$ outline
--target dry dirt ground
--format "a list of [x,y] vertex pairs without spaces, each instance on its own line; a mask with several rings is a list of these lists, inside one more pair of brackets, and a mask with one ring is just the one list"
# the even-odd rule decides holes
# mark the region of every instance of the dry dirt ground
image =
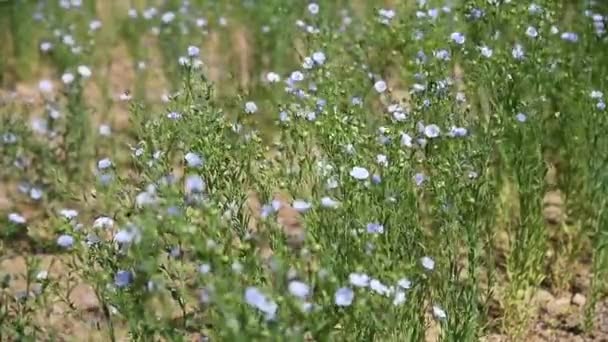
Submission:
[[[608,301],[602,301],[598,305],[594,331],[585,334],[582,327],[582,310],[586,300],[585,295],[589,287],[589,265],[582,265],[578,270],[571,289],[575,292],[567,292],[555,295],[542,288],[537,289],[531,304],[536,308],[536,313],[523,341],[608,341]],[[74,304],[75,310],[68,308],[66,304],[58,303],[49,306],[47,311],[39,312],[38,319],[41,324],[61,333],[59,337],[63,340],[80,340],[103,341],[108,340],[103,316],[97,299],[91,287],[81,282],[69,291],[68,298]],[[101,73],[107,73],[111,94],[118,94],[133,86],[135,77],[132,66],[124,46],[114,47],[112,63]],[[11,282],[10,290],[16,293],[25,289],[25,282],[22,276],[27,269],[24,255],[15,254],[20,248],[8,248],[5,242],[3,255],[0,259],[0,273],[9,273],[16,279]],[[28,108],[34,108],[41,103],[37,90],[37,82],[19,84],[13,91],[2,91],[0,95],[4,100],[28,102]],[[57,279],[69,273],[66,265],[67,255],[38,254],[43,269],[48,269],[50,279]],[[297,240],[303,229],[300,225],[297,212],[285,205],[279,214],[279,220],[288,235]],[[159,99],[166,88],[160,66],[161,61],[153,56],[148,65],[154,72],[148,77],[152,91],[151,96]],[[111,121],[115,129],[119,130],[128,126],[128,112],[125,105],[117,104],[111,107]],[[207,57],[211,80],[221,81],[218,71],[228,67],[221,64],[223,60],[218,54]],[[0,212],[5,212],[12,207],[10,192],[13,191],[11,184],[0,184]],[[247,70],[251,64],[247,57],[241,57],[239,67],[243,76],[240,81],[244,87],[249,83]],[[244,29],[236,32],[233,38],[235,44],[242,45],[241,51],[250,51]],[[93,81],[86,90],[87,96],[93,107],[101,92]],[[486,342],[513,341],[506,336],[496,333],[481,339]],[[248,209],[255,213],[261,204],[252,194]],[[267,257],[273,253],[268,246],[261,244],[259,251],[262,257]],[[218,44],[218,37],[211,35],[206,51],[214,51],[213,46]],[[119,340],[128,340],[125,329],[117,326],[117,336]],[[437,327],[428,330],[427,341],[434,341],[437,337]],[[27,216],[34,216],[37,208],[19,208]],[[287,195],[281,194],[276,197],[287,203]],[[250,229],[256,229],[255,216],[250,225]],[[195,341],[200,339],[200,335],[191,335],[191,340]]]

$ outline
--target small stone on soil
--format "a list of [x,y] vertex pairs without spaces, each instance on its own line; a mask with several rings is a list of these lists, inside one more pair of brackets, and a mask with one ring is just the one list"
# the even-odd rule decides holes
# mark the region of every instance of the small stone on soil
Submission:
[[550,316],[561,316],[567,314],[569,310],[570,306],[570,297],[568,296],[566,297],[562,297],[554,300],[548,303],[545,308]]
[[579,293],[576,293],[572,298],[571,303],[580,307],[584,306],[586,302],[586,297],[583,295]]

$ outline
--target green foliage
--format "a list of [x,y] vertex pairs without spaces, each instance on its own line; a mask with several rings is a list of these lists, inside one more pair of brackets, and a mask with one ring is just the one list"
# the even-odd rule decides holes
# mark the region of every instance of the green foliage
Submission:
[[[12,62],[2,59],[0,69],[14,68],[21,78],[36,64],[40,40],[52,44],[44,56],[58,81],[51,90],[41,82],[38,107],[8,99],[0,111],[0,179],[12,190],[0,238],[2,252],[24,239],[47,253],[61,254],[68,271],[47,278],[36,255],[28,256],[25,292],[15,294],[16,279],[0,278],[0,339],[50,339],[65,333],[35,317],[37,311],[59,303],[76,315],[80,310],[69,294],[77,283],[89,284],[98,303],[99,328],[107,339],[178,340],[196,333],[218,340],[360,340],[419,341],[434,335],[444,341],[474,341],[495,332],[523,340],[535,309],[528,304],[540,286],[556,292],[568,290],[576,267],[586,262],[592,273],[584,326],[591,331],[607,275],[608,120],[605,113],[606,39],[595,17],[582,15],[584,10],[603,12],[598,8],[549,2],[456,1],[451,7],[403,1],[390,10],[365,1],[320,1],[317,6],[291,1],[172,1],[153,8],[139,1],[128,13],[121,13],[118,2],[108,2],[112,19],[97,26],[99,3],[16,1],[10,8],[13,17],[0,12],[0,27],[10,27]],[[133,73],[132,93],[114,104],[116,75],[108,75],[117,45],[126,44]],[[98,123],[110,122],[117,107],[128,106],[129,127],[112,133]],[[556,218],[547,219],[546,193],[559,193]],[[150,95],[166,91],[161,102]],[[148,84],[160,75],[164,83]]]

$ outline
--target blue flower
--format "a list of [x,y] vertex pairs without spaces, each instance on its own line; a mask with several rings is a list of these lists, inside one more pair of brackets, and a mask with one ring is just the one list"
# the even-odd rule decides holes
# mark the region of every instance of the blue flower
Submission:
[[381,183],[382,179],[380,175],[376,174],[373,174],[371,178],[371,182],[376,185]]
[[167,118],[171,119],[172,120],[177,120],[181,119],[182,115],[181,113],[174,111],[171,112],[167,114]]
[[113,227],[115,222],[112,218],[104,216],[103,216],[96,218],[93,224],[93,228],[105,228],[103,229],[111,228]]
[[447,318],[447,314],[440,306],[434,305],[432,308],[433,316],[438,320],[444,320]]
[[60,215],[69,220],[71,220],[77,217],[79,212],[73,209],[61,209],[59,212]]
[[378,154],[376,157],[376,161],[380,166],[387,167],[389,163],[388,161],[388,157],[386,155],[382,154]]
[[417,186],[419,186],[423,184],[423,183],[426,179],[426,175],[425,175],[422,173],[416,173],[414,176],[414,181]]
[[602,92],[597,90],[593,90],[592,92],[591,90],[590,97],[593,99],[601,99],[603,98],[603,94]]
[[103,170],[108,168],[112,166],[112,163],[110,159],[109,158],[105,158],[98,161],[97,166],[99,170]]
[[462,33],[458,32],[455,32],[450,35],[450,39],[454,42],[459,45],[461,45],[465,43],[465,37]]
[[194,168],[199,167],[203,165],[203,160],[199,154],[192,152],[187,152],[184,158],[186,162],[188,167],[190,167]]
[[17,137],[15,134],[8,132],[9,133],[4,133],[2,136],[2,141],[6,144],[13,144],[17,141]]
[[431,124],[424,127],[424,135],[428,138],[435,138],[439,137],[440,133],[441,133],[440,129],[437,125],[433,124]]
[[199,299],[200,303],[205,304],[210,303],[212,299],[212,297],[211,299],[213,293],[212,288],[201,288],[199,291]]
[[60,235],[57,239],[57,243],[60,247],[65,248],[67,249],[72,247],[73,246],[75,241],[74,239],[71,235],[63,234],[64,235]]
[[395,14],[395,11],[391,9],[379,9],[378,12],[379,16],[379,20],[382,24],[387,25],[389,25],[390,21],[394,18]]
[[314,53],[313,52],[312,59],[315,63],[319,65],[323,65],[325,63],[326,59],[326,57],[324,53],[320,51]]
[[98,180],[100,185],[105,186],[109,185],[113,180],[114,178],[113,174],[109,173],[102,173],[98,175]]
[[204,263],[200,265],[198,270],[200,271],[198,272],[204,275],[207,274],[211,272],[211,265],[207,263]]
[[239,261],[235,261],[231,264],[231,268],[234,273],[238,274],[242,273],[244,267]]
[[525,54],[523,47],[521,44],[515,44],[515,45],[512,50],[512,55],[514,59],[520,60],[524,58]]
[[25,224],[26,222],[26,218],[21,215],[17,213],[10,213],[8,216],[9,221],[10,221],[16,224]]
[[258,107],[257,106],[254,102],[250,101],[245,103],[245,112],[249,114],[253,114],[257,112],[258,111]]
[[529,5],[528,10],[530,14],[540,14],[542,11],[542,7],[534,3],[533,3]]
[[479,48],[480,49],[480,53],[485,57],[488,58],[492,57],[493,53],[493,50],[487,46],[484,45]]
[[190,45],[192,46],[188,46],[187,51],[189,57],[196,57],[199,55],[200,51],[200,50],[198,47],[194,46]]
[[151,188],[139,193],[136,197],[135,200],[137,206],[140,207],[149,206],[154,204],[157,203],[157,199],[158,199],[156,195],[155,189]]
[[289,114],[285,111],[281,111],[279,114],[279,121],[284,122],[290,121],[289,120]]
[[190,175],[186,177],[185,184],[185,192],[188,193],[201,193],[204,191],[205,187],[205,183],[203,179],[198,175]]
[[522,123],[523,123],[527,121],[527,117],[526,114],[519,112],[521,113],[519,113],[515,116],[516,120]]
[[131,284],[133,280],[133,276],[132,272],[124,270],[121,270],[117,271],[114,277],[114,285],[120,288],[126,287]]
[[574,43],[578,41],[578,36],[576,33],[572,32],[565,32],[561,34],[561,39],[566,41]]
[[434,269],[435,265],[435,261],[431,258],[427,256],[425,256],[420,259],[421,264],[426,270],[431,271]]
[[337,306],[346,307],[351,305],[354,299],[354,291],[350,288],[346,287],[342,287],[337,290],[334,295],[334,301]]
[[322,198],[321,199],[321,206],[325,208],[336,208],[340,206],[340,202],[337,201],[331,198],[331,197],[326,196]]
[[319,13],[319,9],[320,9],[318,4],[314,2],[310,2],[307,8],[309,13],[313,15],[315,15]]
[[181,256],[182,252],[180,247],[179,246],[175,246],[169,249],[169,255],[174,258],[178,258]]
[[266,80],[270,83],[275,83],[279,82],[281,78],[280,75],[274,72],[268,72],[266,75]]
[[393,305],[395,306],[399,306],[405,303],[406,299],[406,293],[403,291],[396,291],[395,294],[393,301]]
[[371,279],[369,284],[369,288],[374,292],[380,295],[386,296],[391,294],[394,290],[387,286],[377,279]]
[[357,287],[365,287],[369,286],[370,278],[367,274],[363,273],[352,273],[350,274],[349,275],[349,283],[354,286]]
[[39,188],[34,187],[32,188],[31,188],[29,193],[30,197],[34,200],[39,200],[41,199],[43,195],[43,191]]
[[134,229],[122,229],[124,230],[119,230],[114,236],[113,240],[119,244],[128,244],[132,242],[133,242],[133,240],[137,238],[139,233]]
[[262,312],[266,315],[266,319],[271,320],[275,318],[278,307],[276,303],[255,287],[248,287],[245,289],[244,298],[246,303]]
[[425,64],[427,60],[427,57],[423,50],[422,52],[421,50],[416,53],[416,57],[415,60],[417,64]]
[[169,11],[170,12],[165,12],[161,17],[161,21],[166,24],[170,23],[171,22],[175,19],[175,15],[174,13]]
[[167,215],[172,216],[179,216],[181,213],[181,209],[177,206],[169,206],[167,209]]
[[409,134],[402,132],[401,135],[401,146],[404,146],[410,148],[413,146],[413,140],[411,136]]
[[294,280],[289,283],[288,288],[290,294],[298,298],[303,299],[304,299],[310,295],[310,286],[307,284],[303,282],[295,280]]
[[334,189],[335,189],[340,185],[335,177],[330,177],[332,178],[327,179],[325,186],[325,188],[329,190]]
[[311,207],[311,204],[308,202],[303,200],[297,199],[298,200],[294,200],[292,204],[292,207],[299,212],[304,212],[308,211]]
[[468,132],[467,128],[461,127],[452,126],[452,127],[450,130],[449,135],[453,137],[463,137],[467,136]]
[[303,80],[304,80],[304,75],[302,72],[295,70],[297,71],[292,72],[290,75],[289,79],[293,82],[299,82]]
[[397,285],[402,288],[402,289],[407,290],[411,288],[412,284],[410,280],[406,278],[400,278],[402,279],[398,280]]
[[350,175],[354,178],[358,180],[364,180],[368,178],[369,176],[369,171],[366,169],[362,167],[353,167],[350,172]]
[[366,228],[367,232],[367,233],[374,234],[380,234],[384,233],[384,226],[378,223],[368,223]]
[[95,234],[93,233],[88,233],[86,237],[86,241],[89,246],[97,244],[101,242],[101,238]]
[[526,30],[526,35],[532,38],[536,38],[538,36],[538,32],[536,28],[532,26],[529,26]]
[[260,211],[260,217],[263,219],[267,218],[275,212],[274,208],[269,204],[265,204],[267,205],[263,205]]
[[468,18],[472,20],[476,20],[482,18],[485,14],[486,13],[482,10],[477,8],[472,8],[467,15]]
[[434,52],[434,55],[437,59],[446,61],[450,60],[450,52],[444,49],[441,49]]
[[376,92],[381,93],[385,92],[388,88],[388,87],[385,81],[383,80],[378,80],[374,85],[374,90],[375,88]]
[[325,99],[320,98],[316,100],[316,105],[319,110],[321,110],[326,106],[327,102]]

